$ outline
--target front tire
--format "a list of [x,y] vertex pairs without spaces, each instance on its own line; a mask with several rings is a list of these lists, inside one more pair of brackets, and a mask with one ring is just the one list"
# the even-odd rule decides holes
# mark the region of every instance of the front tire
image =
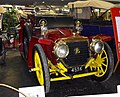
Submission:
[[40,85],[43,86],[44,86],[45,92],[46,93],[48,93],[50,90],[50,77],[48,65],[47,59],[43,50],[40,44],[36,44],[34,47],[33,52],[33,64],[35,65],[36,73],[37,78]]
[[97,81],[102,82],[107,81],[111,76],[113,72],[114,66],[114,59],[112,51],[110,47],[107,43],[104,43],[104,50],[102,52],[97,55],[96,62],[98,65],[98,67],[96,69],[98,73],[94,75],[93,79]]

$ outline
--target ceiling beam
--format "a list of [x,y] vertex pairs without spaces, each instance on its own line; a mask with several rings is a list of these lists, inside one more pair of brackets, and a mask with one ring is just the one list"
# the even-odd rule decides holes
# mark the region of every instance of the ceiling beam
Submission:
[[[0,0],[0,4],[5,4],[18,5],[26,5],[39,4],[39,5],[43,4],[56,5],[64,5],[68,3],[69,2],[74,1],[76,0]],[[43,1],[44,1],[44,2],[43,3]]]

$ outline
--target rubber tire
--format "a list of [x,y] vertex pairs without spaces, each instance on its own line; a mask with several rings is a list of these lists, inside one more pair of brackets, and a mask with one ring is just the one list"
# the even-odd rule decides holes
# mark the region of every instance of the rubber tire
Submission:
[[111,76],[113,72],[114,68],[114,59],[112,51],[110,47],[107,43],[104,43],[104,48],[107,54],[108,58],[108,71],[107,69],[106,74],[101,77],[93,76],[93,78],[92,76],[93,80],[100,82],[104,82],[108,80]]
[[[23,31],[23,57],[26,62],[28,58],[28,53],[29,43],[31,39],[32,33],[32,28],[30,24],[28,22],[27,24],[26,22],[25,27]],[[25,41],[25,39],[26,39],[26,40]],[[25,43],[26,43],[26,44],[25,45]]]
[[27,34],[24,34],[23,39],[23,57],[26,62],[28,58],[28,52],[29,44],[29,40],[26,35]]
[[36,44],[34,45],[33,54],[33,65],[34,63],[34,55],[35,51],[37,51],[41,60],[42,67],[43,71],[44,83],[44,85],[45,93],[49,93],[50,89],[50,76],[49,72],[48,63],[46,56],[40,44]]
[[[112,39],[112,40],[107,42],[110,47],[111,47],[113,54],[114,57],[114,64],[116,64],[118,59],[117,57],[116,44],[115,44],[115,39]],[[116,66],[114,65],[114,66]],[[114,68],[115,68],[115,67]]]
[[30,42],[31,38],[32,34],[33,34],[32,25],[29,23],[25,23],[25,28],[24,29],[26,36],[29,40]]

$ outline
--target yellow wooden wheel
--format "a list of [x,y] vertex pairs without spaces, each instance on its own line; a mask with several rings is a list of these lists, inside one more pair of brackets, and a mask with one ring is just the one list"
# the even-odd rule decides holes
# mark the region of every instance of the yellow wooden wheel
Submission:
[[46,56],[43,49],[42,50],[42,46],[39,44],[35,44],[33,51],[33,63],[35,67],[34,69],[36,72],[36,76],[40,85],[43,86],[44,86],[45,92],[46,93],[48,93],[50,89],[50,76],[49,72],[48,63]]
[[41,86],[45,85],[44,84],[43,70],[42,67],[41,60],[37,51],[35,51],[34,59],[35,61],[35,68],[37,68],[36,72],[37,78]]
[[96,69],[95,67],[95,71],[97,71],[97,72],[93,78],[94,78],[94,80],[102,82],[108,80],[111,76],[113,72],[114,66],[114,59],[112,51],[110,47],[107,43],[104,43],[104,49],[101,53],[97,54],[96,61],[95,59],[95,64],[97,64]]
[[108,58],[107,54],[105,50],[104,50],[99,54],[97,55],[96,62],[98,65],[97,69],[96,67],[98,73],[96,74],[94,75],[98,77],[102,77],[107,71],[108,67]]

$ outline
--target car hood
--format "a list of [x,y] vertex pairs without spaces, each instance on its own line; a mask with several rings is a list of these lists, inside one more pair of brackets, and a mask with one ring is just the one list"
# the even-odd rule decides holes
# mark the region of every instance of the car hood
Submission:
[[46,39],[50,39],[50,40],[54,41],[60,38],[72,37],[73,35],[73,31],[71,29],[65,28],[57,28],[53,30],[49,30],[45,36]]

